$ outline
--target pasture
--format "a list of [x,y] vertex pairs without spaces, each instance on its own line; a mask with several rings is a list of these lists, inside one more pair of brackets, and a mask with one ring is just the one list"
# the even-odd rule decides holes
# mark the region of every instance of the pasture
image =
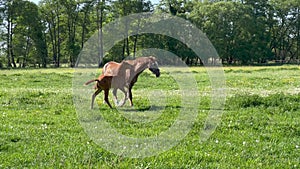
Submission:
[[[96,120],[103,117],[107,121],[122,134],[134,137],[146,137],[156,135],[170,127],[177,117],[179,109],[182,105],[176,81],[162,68],[161,77],[156,78],[148,70],[142,73],[133,89],[133,96],[134,108],[129,108],[127,102],[124,108],[116,109],[111,109],[103,103],[103,92],[96,99],[99,109],[89,110],[89,104],[83,107],[89,113],[84,117],[77,113],[73,102],[72,81],[74,69],[0,70],[1,83],[0,88],[0,168],[299,168],[300,160],[300,66],[279,66],[277,67],[225,67],[227,97],[221,121],[212,135],[205,142],[199,142],[202,129],[211,104],[210,92],[211,90],[209,78],[204,68],[191,68],[191,72],[184,72],[179,69],[174,70],[180,76],[192,75],[197,83],[200,100],[196,118],[191,130],[178,144],[169,150],[155,156],[140,158],[130,158],[114,154],[102,148],[91,139],[83,128],[84,120]],[[83,99],[90,104],[92,91],[92,86],[85,86],[89,97]],[[88,69],[87,73],[96,77],[100,71]],[[153,95],[158,97],[147,97],[147,92]],[[166,90],[165,94],[159,93]],[[109,97],[112,101],[112,93]]]

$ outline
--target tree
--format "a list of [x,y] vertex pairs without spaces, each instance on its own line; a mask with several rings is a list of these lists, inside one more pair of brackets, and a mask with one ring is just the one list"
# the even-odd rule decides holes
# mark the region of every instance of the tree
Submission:
[[7,48],[6,50],[7,56],[7,67],[12,67],[12,64],[15,68],[16,66],[16,65],[13,52],[13,29],[15,24],[16,14],[15,16],[15,11],[19,6],[16,4],[20,1],[4,0],[1,5],[1,11],[2,21],[3,19],[2,26],[4,27],[5,31],[4,36],[6,36],[5,40],[5,44]]
[[42,11],[44,21],[47,25],[47,33],[50,43],[52,53],[52,61],[55,67],[59,67],[60,66],[61,52],[61,48],[62,40],[61,36],[62,32],[61,21],[61,15],[62,9],[61,2],[59,2],[63,0],[42,0],[40,3],[41,13]]
[[20,67],[24,67],[26,66],[29,55],[32,50],[36,50],[37,54],[32,57],[37,58],[39,57],[38,62],[42,63],[44,67],[46,64],[47,52],[46,46],[44,42],[43,27],[39,15],[38,8],[33,2],[18,0],[13,1],[4,1],[1,7],[3,23],[2,26],[7,30],[3,33],[6,37],[7,67],[15,67],[17,66],[16,62],[18,62]]
[[249,16],[250,16],[249,20],[250,19],[247,25],[250,27],[249,32],[251,36],[250,38],[251,42],[251,51],[253,61],[260,62],[258,63],[265,62],[272,55],[271,52],[270,41],[271,35],[269,30],[268,29],[268,23],[269,19],[272,19],[272,15],[270,12],[270,8],[271,8],[268,2],[268,0],[246,0],[244,4],[250,7]]
[[76,57],[79,53],[80,49],[80,47],[79,43],[76,43],[76,37],[77,25],[79,14],[79,5],[81,5],[74,0],[67,0],[61,2],[63,8],[62,12],[63,16],[62,20],[65,19],[67,30],[67,34],[66,32],[67,39],[65,47],[66,47],[66,52],[69,58],[70,67],[74,67],[75,65]]
[[230,63],[235,59],[235,51],[234,47],[237,43],[241,43],[237,38],[242,32],[238,22],[239,22],[239,17],[241,17],[241,7],[238,3],[232,2],[216,2],[214,3],[200,3],[196,4],[194,9],[189,17],[192,21],[194,23],[205,33],[206,33],[208,37],[217,50],[222,59]]
[[[26,50],[28,50],[22,55],[25,56],[24,61],[22,67],[26,66],[27,59],[29,52],[30,49],[27,49],[28,45],[33,45],[34,49],[36,50],[36,54],[34,57],[37,63],[41,64],[44,68],[46,67],[47,63],[47,59],[48,55],[47,50],[47,46],[44,32],[45,28],[41,20],[40,14],[37,5],[33,3],[28,1],[24,1],[22,7],[23,7],[20,13],[20,16],[18,21],[19,25],[18,27],[23,27],[23,30],[19,32],[27,39],[26,41]],[[30,39],[33,43],[34,44],[29,44]]]
[[269,7],[264,0],[260,1],[245,1],[245,3],[235,2],[230,1],[210,2],[203,3],[201,2],[197,3],[190,16],[191,20],[201,29],[205,32],[217,50],[221,58],[229,64],[239,60],[243,64],[255,62],[265,62],[271,55],[271,49],[269,44],[271,35],[268,30],[268,17]]
[[[136,1],[133,5],[133,11],[134,13],[151,12],[153,7],[150,1],[144,2],[146,1],[140,0]],[[139,32],[140,30],[141,24],[143,24],[140,18],[138,18],[136,25],[137,25],[136,28],[138,29],[134,30],[132,30],[136,33],[133,37],[133,58],[137,57],[136,56],[137,47],[138,43]]]
[[299,16],[299,8],[300,2],[292,0],[284,1],[273,0],[271,3],[274,9],[274,13],[275,23],[271,30],[272,36],[271,47],[275,54],[277,60],[282,60],[280,61],[288,60],[292,60],[299,59],[299,48],[300,44],[299,29],[300,25]]
[[184,16],[185,13],[191,11],[191,9],[190,2],[186,0],[163,0],[159,2],[158,9],[162,11],[162,12],[169,13],[172,15],[177,16]]
[[100,67],[102,64],[102,60],[104,56],[103,47],[103,26],[104,16],[105,0],[99,1],[101,0],[97,0],[96,5],[97,24],[98,42],[97,40],[98,52],[99,59],[98,63],[98,67]]
[[[152,11],[153,6],[152,5],[150,1],[138,0],[133,1],[125,0],[120,0],[118,1],[114,1],[112,5],[113,17],[116,18],[129,15],[133,13],[149,12]],[[137,29],[135,30],[129,30],[130,28],[130,23],[128,23],[124,23],[124,37],[122,47],[122,53],[121,58],[118,59],[122,61],[125,57],[130,55],[131,51],[134,51],[133,52],[134,58],[138,47],[138,42],[139,32],[138,34],[142,22],[139,18],[135,23],[131,23],[135,25],[136,26],[131,26]],[[132,37],[128,37],[128,35],[130,31],[133,31],[137,34]],[[133,46],[132,49],[130,48],[131,44]]]
[[87,39],[87,35],[89,31],[88,25],[92,24],[91,23],[90,16],[90,14],[92,10],[93,5],[93,1],[86,1],[88,2],[84,2],[80,5],[84,6],[80,9],[79,17],[79,21],[81,25],[81,39],[80,37],[81,43],[81,48],[85,47],[84,46],[84,44]]

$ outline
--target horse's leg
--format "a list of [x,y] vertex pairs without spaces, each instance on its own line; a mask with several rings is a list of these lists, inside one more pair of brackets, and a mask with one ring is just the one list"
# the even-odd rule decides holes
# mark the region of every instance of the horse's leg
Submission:
[[128,95],[129,98],[130,106],[133,106],[132,97],[132,87],[134,86],[130,85],[128,89],[128,93],[129,97]]
[[118,105],[117,90],[117,88],[114,88],[113,91],[113,93],[115,105]]
[[95,98],[102,90],[103,89],[98,89],[92,96],[92,98],[91,109],[93,109],[93,106]]
[[129,86],[129,90],[128,88],[129,91],[128,92],[129,96],[130,106],[133,106],[133,103],[132,98],[133,100],[132,95],[132,89],[134,85],[137,81],[139,74],[137,74],[133,79],[131,82]]
[[124,93],[124,97],[121,103],[120,102],[118,106],[123,106],[126,102],[126,101],[128,98],[128,94],[126,93],[129,93],[125,91],[124,87],[120,88],[119,89]]
[[132,80],[130,84],[129,83],[128,94],[130,105],[131,106],[133,106],[132,95],[132,89],[134,85],[137,81],[139,74],[137,74]]
[[112,109],[112,107],[109,101],[108,97],[109,93],[109,89],[105,89],[107,90],[104,90],[104,99],[107,104],[108,104],[111,109]]

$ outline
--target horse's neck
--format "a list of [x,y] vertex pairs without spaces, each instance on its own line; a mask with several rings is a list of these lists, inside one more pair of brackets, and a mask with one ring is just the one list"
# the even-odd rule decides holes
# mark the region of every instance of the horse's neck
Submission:
[[139,65],[138,63],[135,69],[135,73],[138,74],[142,73],[144,70],[148,68],[147,63],[140,63]]

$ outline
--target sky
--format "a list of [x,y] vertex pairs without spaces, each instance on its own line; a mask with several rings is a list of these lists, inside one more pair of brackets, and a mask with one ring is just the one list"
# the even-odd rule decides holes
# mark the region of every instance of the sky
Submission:
[[29,0],[31,1],[37,4],[39,4],[37,3],[41,0]]

